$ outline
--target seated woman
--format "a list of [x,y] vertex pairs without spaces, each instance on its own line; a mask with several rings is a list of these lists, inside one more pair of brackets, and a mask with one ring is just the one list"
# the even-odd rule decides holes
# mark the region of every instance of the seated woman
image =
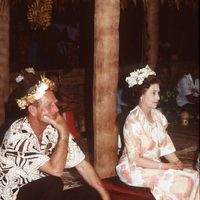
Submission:
[[[156,200],[166,199],[175,200],[195,200],[199,199],[199,175],[197,171],[189,169],[185,169],[182,162],[178,158],[175,153],[175,148],[166,130],[168,124],[164,115],[158,110],[156,108],[160,99],[159,94],[159,81],[156,76],[155,72],[151,70],[147,65],[146,67],[133,72],[126,79],[130,87],[133,87],[134,91],[134,96],[138,98],[138,104],[129,114],[126,119],[123,131],[124,136],[125,146],[123,153],[116,168],[117,173],[121,181],[132,186],[145,187],[150,188],[152,193]],[[165,162],[161,161],[162,156],[167,160]]]

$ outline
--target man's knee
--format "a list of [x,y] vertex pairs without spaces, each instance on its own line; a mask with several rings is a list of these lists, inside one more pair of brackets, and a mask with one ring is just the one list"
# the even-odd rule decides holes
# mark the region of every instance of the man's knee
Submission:
[[49,187],[61,189],[63,189],[64,184],[63,183],[62,179],[59,177],[53,176],[49,176],[48,179],[49,180],[45,183],[47,183]]

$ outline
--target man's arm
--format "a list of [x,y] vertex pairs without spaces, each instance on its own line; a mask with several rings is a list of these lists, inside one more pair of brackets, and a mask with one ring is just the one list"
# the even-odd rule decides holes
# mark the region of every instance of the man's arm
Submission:
[[186,99],[187,98],[189,102],[196,104],[199,104],[199,97],[192,96],[194,95],[192,94],[188,95],[186,95]]
[[59,136],[58,142],[52,155],[50,158],[50,160],[48,161],[43,165],[39,168],[42,171],[55,176],[62,176],[63,174],[64,169],[66,161],[67,155],[68,144],[69,134],[69,129],[65,120],[61,115],[58,115],[56,119],[54,120],[48,118],[49,122],[56,128],[58,129],[60,135]]
[[76,168],[80,174],[88,184],[94,188],[98,191],[102,198],[102,200],[110,200],[110,197],[108,193],[104,187],[99,177],[90,163],[85,160],[84,159],[81,163],[76,166]]

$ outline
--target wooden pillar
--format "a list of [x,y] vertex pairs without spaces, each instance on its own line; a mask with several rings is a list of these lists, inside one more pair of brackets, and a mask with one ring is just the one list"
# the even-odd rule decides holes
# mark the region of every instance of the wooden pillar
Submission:
[[147,61],[146,65],[147,63],[153,69],[155,68],[158,60],[159,41],[159,21],[160,5],[160,1],[158,0],[148,0],[144,3],[145,13],[145,53]]
[[9,1],[4,0],[0,0],[0,126],[4,123],[5,117],[5,110],[4,105],[9,95],[9,2],[8,4]]
[[94,135],[94,164],[97,171],[101,178],[110,177],[115,175],[115,167],[117,163],[117,126],[116,122],[117,108],[117,89],[119,65],[119,34],[118,27],[119,29],[120,6],[120,0],[108,0],[104,1],[100,0],[96,0],[95,3],[94,41],[94,65],[93,88],[93,113]]

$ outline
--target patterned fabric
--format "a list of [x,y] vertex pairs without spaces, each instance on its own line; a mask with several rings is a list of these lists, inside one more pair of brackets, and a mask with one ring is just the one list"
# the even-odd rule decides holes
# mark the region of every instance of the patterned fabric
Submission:
[[[2,145],[0,149],[0,200],[15,200],[20,187],[34,180],[35,180],[48,175],[40,171],[39,172],[39,167],[48,161],[56,145],[58,138],[58,134],[57,130],[50,125],[47,126],[44,132],[41,144],[39,143],[37,138],[28,122],[27,118],[23,118],[14,122],[6,133]],[[69,139],[68,150],[68,154],[66,164],[66,168],[74,167],[82,161],[86,157],[74,141],[72,136],[70,135]]]
[[152,193],[157,200],[161,200],[165,199],[170,200],[194,200],[197,191],[199,179],[198,176],[198,172],[193,170],[185,169],[183,171],[170,169],[169,170],[151,169],[141,167],[137,166],[135,159],[136,152],[142,157],[153,161],[160,162],[160,157],[171,153],[175,151],[175,148],[169,136],[166,131],[167,125],[167,121],[161,112],[153,108],[151,112],[154,122],[155,123],[150,123],[146,118],[142,110],[138,106],[133,110],[131,111],[126,120],[124,127],[124,132],[125,148],[123,153],[116,168],[119,178],[124,182],[129,185],[134,186],[145,187],[150,188]]
[[193,80],[191,74],[186,74],[188,75],[184,75],[180,81],[178,82],[177,86],[177,90],[179,94],[178,94],[176,99],[178,106],[182,106],[188,103],[192,103],[186,98],[187,95],[191,95],[191,94],[196,97],[199,97],[199,79],[197,79]]

